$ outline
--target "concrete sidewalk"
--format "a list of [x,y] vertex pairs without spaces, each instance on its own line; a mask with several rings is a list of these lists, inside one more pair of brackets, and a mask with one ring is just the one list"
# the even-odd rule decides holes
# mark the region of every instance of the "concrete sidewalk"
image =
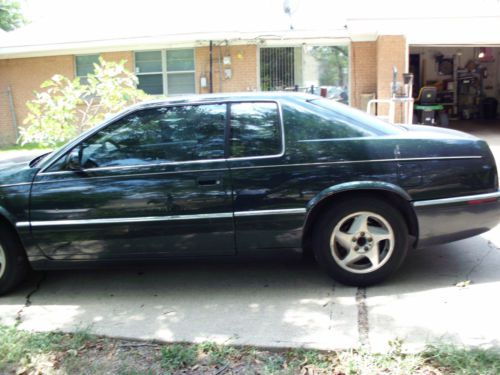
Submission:
[[[40,331],[57,330],[70,331],[87,328],[98,334],[128,338],[199,342],[209,340],[224,343],[270,347],[309,347],[323,349],[344,349],[362,346],[378,351],[387,349],[389,339],[402,338],[407,349],[420,349],[427,343],[442,340],[459,344],[489,346],[500,346],[500,299],[500,226],[485,235],[447,245],[412,252],[401,270],[385,284],[365,289],[336,285],[316,267],[292,258],[247,263],[237,262],[172,263],[162,266],[93,271],[56,271],[36,275],[14,294],[0,298],[0,322],[9,324],[20,323],[19,328]],[[469,280],[471,284],[462,288],[456,284]]]

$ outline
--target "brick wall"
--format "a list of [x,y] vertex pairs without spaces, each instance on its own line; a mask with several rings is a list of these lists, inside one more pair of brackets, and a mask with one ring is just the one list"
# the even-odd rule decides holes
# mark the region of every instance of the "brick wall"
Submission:
[[[406,70],[408,55],[405,37],[400,35],[392,35],[388,36],[379,36],[376,42],[377,50],[376,54],[377,58],[377,70],[376,74],[377,80],[377,98],[386,99],[391,97],[391,85],[393,78],[393,67],[396,66],[398,73],[397,81],[402,81],[402,75]],[[388,110],[387,106],[379,106],[379,114],[386,114]],[[396,118],[400,118],[400,111],[396,111]]]
[[127,70],[133,72],[135,71],[134,60],[134,52],[132,51],[122,51],[118,52],[112,52],[102,53],[101,56],[103,59],[107,61],[111,61],[120,62],[121,60],[125,60],[126,62],[125,66]]
[[[74,61],[73,56],[54,56],[50,57],[28,58],[0,60],[0,91],[3,92],[10,86],[12,93],[13,99],[18,125],[21,126],[27,114],[26,102],[34,97],[32,92],[39,89],[41,83],[50,78],[55,74],[62,74],[69,77],[74,77]],[[0,144],[11,144],[15,143],[15,136],[10,113],[2,111],[0,114]],[[4,100],[7,97],[3,94],[0,100]]]
[[[242,45],[240,46],[221,47],[217,46],[213,46],[213,92],[221,92],[254,91],[258,86],[257,61],[257,46],[253,45]],[[210,68],[209,47],[198,47],[195,52],[196,60],[196,84],[197,92],[202,93],[209,93],[209,74]],[[231,65],[226,66],[222,63],[222,80],[220,80],[219,51],[222,60],[225,55],[231,56]],[[230,67],[232,71],[232,77],[229,79],[224,79],[224,69]],[[207,88],[200,88],[200,79],[203,75],[207,78]]]
[[402,73],[405,73],[407,59],[406,40],[404,36],[394,36],[380,36],[377,40],[377,93],[379,98],[389,98],[391,93],[392,71],[393,66],[396,66],[398,70],[398,80],[402,82]]
[[351,69],[350,75],[351,85],[351,105],[362,110],[366,110],[366,108],[361,108],[361,94],[377,94],[377,43],[375,42],[352,42],[350,51]]

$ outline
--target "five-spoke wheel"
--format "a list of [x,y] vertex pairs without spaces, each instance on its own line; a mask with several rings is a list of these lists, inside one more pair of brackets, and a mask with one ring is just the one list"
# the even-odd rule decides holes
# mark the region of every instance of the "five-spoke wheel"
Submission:
[[349,285],[369,285],[381,281],[394,272],[404,259],[406,255],[408,243],[408,231],[406,223],[400,212],[385,201],[367,197],[363,197],[350,201],[343,201],[333,205],[322,217],[315,228],[313,237],[315,255],[320,265],[324,267],[334,279]]

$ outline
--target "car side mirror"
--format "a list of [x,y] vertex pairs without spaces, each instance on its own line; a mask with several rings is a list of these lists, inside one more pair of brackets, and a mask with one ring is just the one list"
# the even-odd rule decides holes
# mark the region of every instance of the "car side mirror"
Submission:
[[83,169],[81,163],[82,160],[81,155],[82,157],[81,147],[76,147],[78,148],[75,148],[67,155],[65,164],[67,169],[71,170],[72,171],[82,171]]

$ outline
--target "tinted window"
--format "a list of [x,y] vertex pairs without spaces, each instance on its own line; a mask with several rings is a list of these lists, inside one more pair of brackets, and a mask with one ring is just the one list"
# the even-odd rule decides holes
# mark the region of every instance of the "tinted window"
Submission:
[[283,107],[283,114],[287,132],[287,138],[294,141],[300,141],[328,139],[352,138],[370,136],[375,135],[366,129],[333,111],[307,103],[289,103]]
[[237,103],[231,104],[231,123],[230,146],[232,157],[244,157],[271,155],[280,154],[282,147],[281,130],[277,104],[266,102],[251,102],[249,103]]
[[389,135],[398,134],[404,129],[399,126],[394,125],[370,115],[358,109],[340,104],[332,100],[322,99],[315,99],[308,102],[317,108],[324,110],[321,112],[328,116],[332,116],[347,123],[354,129],[358,129],[361,131],[370,135]]
[[85,141],[82,154],[82,160],[84,168],[149,164],[220,158],[224,158],[224,133],[226,110],[226,105],[210,105],[167,107],[143,110],[132,113],[103,129]]

